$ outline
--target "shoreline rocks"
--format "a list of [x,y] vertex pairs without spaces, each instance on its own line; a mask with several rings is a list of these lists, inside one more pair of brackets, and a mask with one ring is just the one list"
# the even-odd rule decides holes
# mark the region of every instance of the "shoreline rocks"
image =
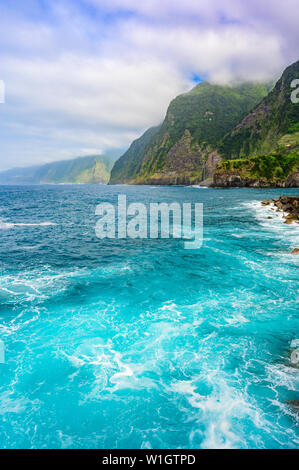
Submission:
[[291,363],[295,365],[299,365],[299,349],[296,349],[292,351],[291,356]]
[[[264,206],[267,206],[273,204],[277,209],[277,211],[282,211],[284,214],[285,224],[290,224],[294,222],[299,222],[299,197],[293,196],[282,196],[278,199],[274,198],[271,200],[265,200],[260,203]],[[297,254],[297,249],[299,253],[299,249],[295,248],[291,254]]]
[[299,412],[299,400],[286,400],[286,403],[290,406],[295,410],[298,412]]
[[249,176],[244,176],[239,172],[235,170],[227,171],[217,171],[217,168],[214,174],[213,187],[220,188],[228,188],[237,187],[241,188],[245,187],[254,188],[295,188],[299,187],[299,172],[291,173],[286,180],[279,180],[275,182],[268,181],[266,178],[257,178]]

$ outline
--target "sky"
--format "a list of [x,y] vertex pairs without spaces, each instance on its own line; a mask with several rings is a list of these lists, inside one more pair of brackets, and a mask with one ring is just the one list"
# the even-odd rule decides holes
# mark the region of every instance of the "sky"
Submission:
[[230,84],[236,81],[265,81],[278,77],[285,67],[298,59],[299,27],[297,0],[157,0],[0,0],[0,83],[5,82],[5,103],[0,103],[0,170],[38,164],[86,155],[104,153],[110,149],[121,152],[146,129],[162,121],[170,101],[179,94],[187,91],[203,78],[215,83]]

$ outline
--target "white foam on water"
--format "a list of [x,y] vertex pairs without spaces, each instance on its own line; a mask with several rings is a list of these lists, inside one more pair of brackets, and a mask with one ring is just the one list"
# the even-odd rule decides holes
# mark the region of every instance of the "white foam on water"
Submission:
[[188,186],[188,187],[192,188],[201,189],[209,189],[209,186],[192,185]]
[[239,233],[232,233],[231,236],[235,238],[241,238],[239,239],[243,238],[247,238],[248,236],[248,234],[244,234],[243,232],[243,234]]
[[231,313],[229,316],[225,316],[224,318],[224,322],[225,320],[229,326],[238,326],[241,324],[247,323],[250,321],[242,314],[241,310],[240,312]]
[[16,413],[16,414],[24,412],[26,410],[27,406],[32,404],[33,403],[24,398],[18,398],[14,396],[13,391],[9,390],[7,390],[0,394],[0,415],[3,415],[7,413]]
[[[267,380],[270,382],[270,388],[275,392],[275,398],[271,400],[272,404],[280,409],[283,415],[290,415],[295,421],[298,426],[299,420],[298,411],[291,406],[288,402],[282,402],[279,398],[279,390],[282,388],[292,392],[298,392],[299,388],[299,377],[298,368],[292,367],[290,362],[290,365],[282,364],[278,364],[266,365]],[[297,435],[296,437],[296,429],[291,427],[288,431],[290,435],[290,441],[295,445],[293,446],[299,445],[299,440]],[[285,429],[283,432],[285,433]]]
[[295,349],[298,348],[299,348],[299,339],[295,339],[291,341],[290,347]]
[[246,440],[246,436],[241,436],[233,430],[235,426],[233,420],[251,417],[256,419],[256,413],[246,399],[245,395],[235,390],[228,385],[224,379],[220,377],[217,371],[208,373],[207,379],[213,386],[213,391],[208,395],[202,395],[196,391],[196,379],[188,381],[176,381],[171,384],[171,391],[178,394],[184,395],[189,404],[195,411],[198,423],[204,424],[204,429],[200,431],[194,428],[190,435],[190,439],[192,446],[197,446],[197,440],[200,434],[200,447],[209,449],[230,448],[240,448]]
[[[276,229],[280,227],[282,229],[290,229],[290,230],[298,228],[298,223],[294,222],[291,224],[284,224],[285,220],[284,217],[289,214],[279,210],[272,202],[268,205],[264,205],[259,201],[252,201],[248,203],[243,203],[242,206],[250,209],[255,212],[256,217],[261,224],[267,227]],[[268,217],[273,217],[273,219],[268,219]]]
[[61,443],[61,448],[63,449],[67,449],[72,448],[74,441],[73,437],[64,433],[63,431],[59,430],[55,431],[57,432],[59,440]]
[[180,308],[173,302],[166,302],[163,306],[159,308],[159,311],[164,312],[166,312],[166,317],[169,318],[170,318],[168,314],[169,313],[173,313],[177,316],[180,317],[182,314],[182,312]]
[[22,226],[20,227],[27,226],[54,226],[58,225],[56,223],[45,221],[47,222],[35,223],[14,223],[13,226]]
[[137,390],[156,387],[153,381],[143,376],[143,373],[146,368],[146,364],[140,364],[137,362],[132,363],[124,358],[124,354],[114,349],[111,340],[102,344],[99,338],[87,340],[71,355],[64,352],[61,353],[78,371],[69,376],[70,381],[77,380],[80,388],[80,368],[84,371],[89,370],[92,375],[89,385],[82,395],[81,404],[90,401],[102,399],[104,394],[113,394],[120,390],[126,389]]
[[[277,207],[272,203],[266,206],[262,205],[260,201],[253,201],[249,203],[243,203],[242,206],[248,209],[253,212],[257,220],[262,227],[270,231],[274,235],[279,238],[289,239],[287,240],[290,241],[290,247],[294,248],[299,246],[299,225],[296,221],[290,224],[285,224],[284,216],[288,214],[281,211],[277,211]],[[272,219],[268,219],[268,217],[272,217]]]
[[48,221],[37,223],[14,223],[5,221],[1,219],[0,220],[0,229],[7,230],[7,229],[11,229],[15,227],[37,227],[39,226],[44,227],[51,226],[55,226],[58,224]]
[[150,441],[142,441],[140,448],[143,449],[152,449],[152,445],[151,445]]
[[272,383],[273,390],[277,387],[283,387],[290,391],[296,392],[299,388],[299,376],[297,367],[293,367],[283,364],[272,364],[266,366],[266,370],[269,382]]
[[127,388],[128,384],[128,380],[125,380],[130,377],[130,378],[134,376],[134,371],[133,373],[132,365],[130,365],[126,363],[122,360],[122,355],[118,352],[111,350],[112,353],[114,353],[114,358],[113,358],[116,363],[118,367],[119,371],[114,373],[110,378],[110,383],[114,384],[114,386],[111,391],[115,391],[120,389],[121,388]]
[[36,249],[40,247],[40,245],[34,245],[30,246],[25,245],[23,246],[18,246],[17,248],[18,250],[22,250],[23,252],[23,250],[28,251]]
[[[96,278],[106,278],[118,276],[124,276],[133,270],[127,263],[117,265],[104,266],[91,270],[87,268],[75,268],[67,270],[55,271],[48,266],[44,265],[39,269],[30,270],[13,275],[0,272],[0,292],[5,292],[11,296],[14,295],[14,301],[28,300],[33,301],[34,299],[43,300],[50,298],[66,290],[73,285],[73,280],[89,277]],[[9,303],[12,300],[8,299]]]

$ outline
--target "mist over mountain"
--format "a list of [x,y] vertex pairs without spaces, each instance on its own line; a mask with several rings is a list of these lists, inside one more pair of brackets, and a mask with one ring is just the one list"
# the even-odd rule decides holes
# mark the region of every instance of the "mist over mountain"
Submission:
[[163,185],[186,184],[215,184],[219,186],[244,185],[266,186],[271,185],[299,185],[299,105],[291,101],[292,81],[299,78],[299,60],[286,69],[277,83],[250,83],[222,86],[204,82],[198,84],[192,90],[177,97],[170,103],[163,123],[146,131],[142,136],[135,140],[123,155],[115,161],[120,152],[109,151],[104,155],[94,155],[29,167],[12,169],[0,173],[0,184],[113,184],[159,184]]
[[299,186],[299,104],[292,101],[291,96],[293,90],[292,81],[299,78],[299,60],[286,69],[272,91],[249,113],[241,121],[223,140],[219,148],[223,159],[217,168],[214,179],[217,186],[257,186],[261,187],[270,185],[275,186]]
[[294,134],[299,133],[299,106],[292,102],[291,97],[293,90],[291,86],[292,81],[299,78],[299,60],[286,69],[271,92],[252,110],[242,120],[224,139],[220,147],[220,151],[225,157],[230,158],[245,157],[251,155],[261,155],[276,148],[282,136],[289,134]]
[[[147,145],[140,145],[131,156],[130,163],[124,158],[116,163],[112,171],[113,178],[109,181],[113,183],[124,182],[128,183],[163,184],[185,184],[196,183],[202,180],[205,172],[209,175],[220,159],[214,152],[224,135],[228,132],[266,95],[270,86],[266,84],[245,84],[233,86],[220,86],[204,82],[197,85],[189,92],[175,98],[170,104],[164,121],[147,143],[147,138],[150,134],[146,133],[140,140]],[[132,158],[136,159],[134,172],[128,170],[128,163],[132,169]]]
[[[175,98],[169,105],[165,119],[161,126],[148,131],[133,143],[128,151],[114,166],[110,183],[151,184],[199,184],[204,181],[208,184],[214,183],[221,186],[234,184],[229,181],[224,182],[220,176],[228,171],[236,175],[235,185],[299,185],[299,179],[296,175],[299,170],[299,155],[298,151],[299,135],[299,105],[292,102],[291,97],[293,90],[291,84],[293,80],[299,78],[299,60],[287,68],[274,86],[274,82],[265,84],[249,83],[231,86],[221,86],[203,82],[194,87],[191,91]],[[251,158],[250,162],[246,160],[238,161],[245,158]],[[236,159],[234,163],[228,162]],[[237,173],[242,170],[242,175]]]
[[110,177],[110,173],[115,157],[112,153],[111,155],[96,155],[80,157],[74,159],[48,163],[43,165],[24,168],[17,168],[5,171],[0,173],[0,184],[89,184],[104,184],[108,182]]

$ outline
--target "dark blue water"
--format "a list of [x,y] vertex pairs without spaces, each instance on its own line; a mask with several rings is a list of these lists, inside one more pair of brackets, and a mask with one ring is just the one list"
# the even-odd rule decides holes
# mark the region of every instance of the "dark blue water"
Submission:
[[[298,369],[291,366],[289,359],[291,346],[298,337],[298,257],[289,254],[292,248],[299,246],[298,227],[286,226],[274,212],[260,206],[259,201],[283,194],[297,194],[297,190],[209,189],[174,187],[94,186],[0,187],[0,338],[5,344],[5,363],[0,365],[0,447],[5,448],[272,448],[294,448],[299,444],[298,416],[286,401],[298,398]],[[118,192],[126,194],[129,202],[202,202],[204,206],[204,245],[199,251],[185,250],[181,240],[98,240],[93,229],[98,218],[94,214],[96,203],[116,201]]]

